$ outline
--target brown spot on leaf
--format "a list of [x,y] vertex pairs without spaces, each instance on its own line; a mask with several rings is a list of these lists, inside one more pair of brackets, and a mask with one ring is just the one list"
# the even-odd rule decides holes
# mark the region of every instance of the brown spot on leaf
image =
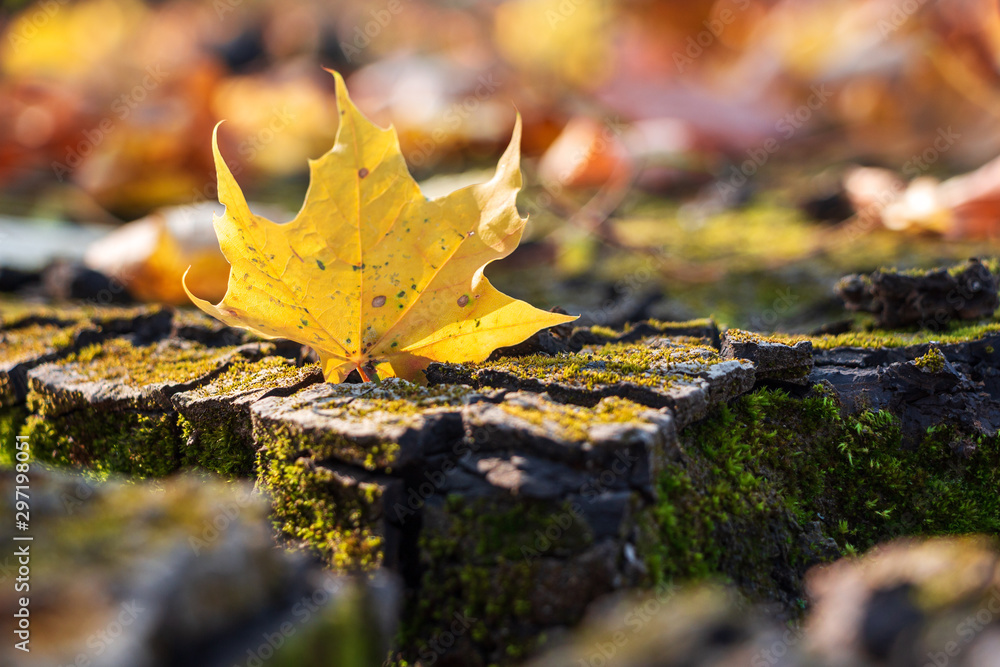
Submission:
[[381,307],[386,303],[386,298],[384,295],[380,295],[373,298],[372,302],[372,306],[376,308]]
[[458,298],[457,303],[460,307],[464,307],[468,304],[470,300],[468,295],[464,294]]
[[369,170],[367,168],[363,167],[358,172],[358,176],[363,179],[364,178],[369,174]]

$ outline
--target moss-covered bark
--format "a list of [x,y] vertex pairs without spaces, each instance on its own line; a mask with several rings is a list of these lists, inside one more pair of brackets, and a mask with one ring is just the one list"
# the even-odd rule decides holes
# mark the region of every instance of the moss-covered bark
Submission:
[[[591,601],[621,587],[709,578],[731,579],[752,600],[778,601],[786,613],[802,608],[805,568],[897,536],[1000,531],[1000,441],[970,404],[998,412],[994,321],[946,331],[954,339],[982,338],[973,344],[902,346],[928,337],[922,332],[871,333],[864,343],[884,349],[816,351],[796,338],[732,332],[733,359],[712,347],[709,336],[665,338],[671,326],[659,322],[625,332],[585,331],[583,352],[499,359],[473,367],[448,365],[431,388],[390,380],[380,385],[323,385],[316,368],[279,356],[273,344],[217,347],[174,335],[148,341],[131,334],[64,349],[51,363],[35,364],[48,348],[27,350],[30,401],[0,408],[0,437],[29,434],[38,458],[58,464],[139,478],[166,476],[183,467],[200,466],[230,477],[252,476],[271,497],[272,520],[289,541],[319,554],[328,566],[340,570],[396,570],[407,584],[406,619],[395,659],[401,664],[447,657],[466,663],[512,663],[541,644],[547,631],[576,624]],[[919,438],[912,439],[913,415],[931,404],[938,414],[962,414],[966,420],[919,425]],[[809,389],[822,373],[849,386],[860,376],[873,393],[859,398],[831,382]],[[783,385],[809,378],[793,395],[761,387]],[[880,410],[865,408],[869,397],[878,396]],[[698,333],[699,322],[678,327]],[[654,337],[633,341],[641,330]],[[223,334],[209,330],[209,344]],[[812,337],[818,348],[833,343]]]
[[10,407],[0,407],[0,468],[10,467],[14,462],[15,438],[21,431],[28,414],[27,409],[23,406],[14,406]]
[[396,532],[385,523],[386,505],[399,491],[400,482],[345,467],[331,467],[307,458],[297,456],[276,439],[270,439],[260,454],[257,468],[259,484],[271,495],[273,518],[276,526],[287,538],[319,554],[329,566],[339,571],[372,571],[382,566],[386,560],[386,552],[397,544],[387,545],[388,532]]
[[141,412],[93,413],[86,411],[75,411],[56,418],[37,415],[29,416],[22,432],[31,437],[38,460],[74,468],[85,469],[101,473],[118,473],[137,478],[163,477],[177,470],[180,464],[178,452],[180,434],[175,415],[155,412]]
[[510,663],[546,644],[546,634],[539,631],[541,616],[551,613],[561,625],[572,625],[582,617],[584,606],[543,610],[541,604],[553,583],[546,577],[548,566],[557,556],[564,571],[588,572],[590,576],[564,582],[578,587],[579,598],[586,599],[612,590],[611,582],[601,579],[588,550],[594,547],[594,538],[578,508],[571,503],[516,502],[493,499],[469,500],[454,496],[433,503],[426,510],[418,547],[422,569],[420,583],[408,600],[400,637],[401,650],[396,654],[394,664],[432,664],[447,654],[457,664],[474,664],[483,659],[489,664]]
[[645,555],[655,578],[678,580],[719,576],[733,580],[753,598],[793,600],[806,567],[822,560],[854,553],[897,536],[978,533],[1000,535],[1000,437],[964,434],[948,424],[930,428],[915,450],[902,448],[899,420],[884,410],[845,415],[835,400],[819,391],[802,399],[764,388],[724,406],[682,434],[683,457],[661,473],[657,481],[659,498],[648,518],[650,531]]

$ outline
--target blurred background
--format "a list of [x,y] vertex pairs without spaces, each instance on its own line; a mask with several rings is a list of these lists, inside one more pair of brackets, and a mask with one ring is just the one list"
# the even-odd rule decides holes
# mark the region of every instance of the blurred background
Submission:
[[831,288],[842,274],[884,266],[925,267],[995,253],[1000,226],[1000,58],[1000,16],[995,0],[438,0],[203,0],[45,0],[3,3],[0,26],[0,290],[31,296],[186,303],[178,276],[192,264],[193,291],[212,300],[222,297],[228,269],[216,246],[210,218],[217,209],[210,133],[220,119],[220,149],[256,210],[282,222],[295,215],[307,186],[307,161],[330,149],[338,126],[330,68],[343,72],[354,101],[371,119],[396,126],[410,169],[428,197],[488,178],[511,133],[516,109],[523,116],[525,189],[518,204],[531,218],[522,248],[487,272],[500,289],[544,307],[560,306],[593,324],[614,325],[646,317],[681,320],[713,314],[724,324],[762,330],[809,331],[845,316]]

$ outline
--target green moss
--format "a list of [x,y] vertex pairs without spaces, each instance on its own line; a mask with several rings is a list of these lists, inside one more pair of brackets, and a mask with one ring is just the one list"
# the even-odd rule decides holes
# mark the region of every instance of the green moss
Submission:
[[[887,412],[867,412],[845,418],[832,398],[818,395],[799,400],[777,391],[759,390],[717,410],[712,416],[684,432],[685,460],[668,466],[657,481],[660,499],[652,517],[653,537],[648,554],[652,569],[662,578],[689,578],[725,573],[759,596],[774,597],[779,593],[768,581],[772,547],[782,551],[782,541],[791,540],[790,551],[782,556],[795,565],[796,528],[786,517],[793,517],[799,527],[815,521],[843,553],[863,550],[895,536],[917,534],[1000,533],[1000,437],[966,436],[947,426],[932,428],[914,452],[902,449],[899,422]],[[972,455],[963,459],[951,451],[956,443],[972,444]],[[763,536],[757,526],[768,526]]]
[[[48,444],[45,460],[67,465],[145,477],[166,475],[182,466],[196,466],[228,476],[247,476],[253,472],[253,449],[248,421],[239,428],[239,410],[210,405],[200,412],[197,425],[171,411],[157,412],[158,404],[151,401],[122,400],[112,406],[87,404],[72,387],[54,390],[33,380],[27,407],[36,414],[28,426]],[[210,374],[234,348],[210,348],[194,343],[176,340],[148,346],[136,346],[125,339],[113,339],[84,348],[57,363],[90,380],[141,387],[153,384],[188,382]],[[206,386],[193,391],[197,396],[209,397],[221,392],[266,387],[302,372],[282,358],[267,358],[254,362],[237,356],[227,370]]]
[[249,476],[253,473],[254,455],[252,444],[238,434],[235,414],[231,414],[229,418],[215,421],[196,429],[192,423],[182,415],[177,418],[180,429],[180,462],[182,466],[189,467],[194,466],[217,473],[227,478]]
[[[716,324],[712,318],[700,318],[684,321],[665,321],[650,319],[635,323],[627,322],[621,330],[597,325],[585,328],[589,333],[608,340],[618,339],[630,333],[638,327],[651,329],[655,333],[659,333],[676,338],[689,338],[697,344],[704,344],[703,339],[692,336],[673,336],[674,332],[701,329],[708,331],[716,329]],[[577,327],[574,331],[582,330]]]
[[266,663],[270,667],[367,667],[381,664],[386,656],[380,652],[380,642],[376,640],[376,631],[380,610],[374,608],[357,587],[353,589],[338,589],[337,601],[326,607],[321,607],[313,617],[302,621],[303,625],[295,627],[295,631]]
[[[280,458],[307,455],[317,460],[336,459],[358,465],[369,471],[382,470],[391,471],[400,450],[399,445],[390,441],[361,444],[338,432],[310,433],[306,434],[284,424],[267,424],[266,432],[259,431],[256,435],[257,442],[268,449],[271,456]],[[401,421],[406,416],[397,416]]]
[[725,333],[727,339],[733,342],[754,343],[758,343],[763,342],[763,337],[759,334],[743,330],[733,328],[729,328]]
[[810,336],[804,337],[813,343],[815,349],[831,349],[839,347],[857,347],[871,349],[889,347],[901,347],[929,343],[949,344],[979,340],[987,336],[1000,333],[1000,320],[985,320],[973,323],[954,321],[950,323],[941,331],[934,331],[914,329],[898,330],[882,330],[874,329],[850,332],[836,335]]
[[381,567],[383,539],[374,529],[381,519],[382,490],[378,485],[361,481],[354,483],[339,479],[331,469],[315,464],[314,459],[299,456],[299,450],[287,433],[279,430],[261,439],[262,446],[257,455],[258,484],[271,495],[273,507],[272,517],[276,528],[287,537],[317,553],[334,569],[345,571],[371,571]]
[[533,604],[528,597],[538,589],[539,560],[553,553],[577,553],[591,544],[593,540],[578,508],[566,503],[558,505],[527,501],[512,504],[486,499],[466,500],[451,496],[444,505],[433,507],[434,516],[420,533],[419,548],[423,572],[419,587],[407,601],[398,643],[403,649],[396,657],[396,665],[435,655],[441,658],[436,640],[458,618],[469,619],[468,635],[474,647],[487,662],[508,664],[518,657],[537,650],[543,642],[531,617]]
[[42,461],[104,473],[122,473],[136,478],[161,477],[174,472],[179,466],[178,450],[179,434],[175,415],[159,413],[76,411],[55,418],[32,415],[27,418],[24,433],[30,436],[36,458]]
[[163,310],[162,306],[133,307],[129,306],[98,306],[67,302],[55,304],[45,304],[6,297],[0,297],[0,328],[18,328],[29,318],[33,321],[45,320],[66,325],[82,322],[91,322],[101,325],[114,321],[129,320],[144,314],[150,314]]
[[340,418],[359,418],[381,412],[388,417],[403,417],[417,414],[433,408],[462,405],[471,392],[469,388],[461,385],[445,385],[423,386],[396,378],[389,378],[377,387],[369,385],[340,385],[335,388],[335,394],[325,401],[313,406],[327,415]]
[[14,459],[16,436],[20,433],[28,414],[26,409],[22,406],[14,406],[12,407],[0,407],[0,469],[10,467],[15,463]]
[[936,373],[941,372],[944,368],[946,360],[944,355],[937,346],[931,346],[927,353],[915,359],[914,364],[919,368],[927,372]]
[[[817,561],[817,555],[807,553],[799,539],[801,527],[795,515],[773,491],[766,478],[751,466],[749,446],[736,440],[693,444],[686,437],[681,460],[667,463],[656,480],[658,503],[646,514],[641,547],[654,583],[721,578],[735,582],[747,596],[754,600],[780,600],[789,608],[795,607],[801,594],[801,579],[807,567]],[[787,573],[788,580],[777,582],[772,574],[777,570]],[[717,415],[711,422],[726,418]]]
[[84,325],[78,325],[69,327],[58,324],[34,324],[14,329],[3,331],[0,336],[0,364],[12,364],[22,362],[66,348],[71,344],[74,336]]
[[608,397],[603,399],[595,406],[588,408],[551,402],[539,405],[523,406],[507,401],[498,404],[498,408],[513,416],[550,431],[557,431],[561,437],[581,442],[587,442],[591,427],[598,424],[621,423],[643,423],[643,414],[652,411],[647,407],[619,397]]
[[[268,420],[255,426],[255,439],[267,448],[271,457],[280,458],[307,456],[317,461],[333,459],[361,467],[368,471],[392,471],[401,450],[388,434],[397,430],[422,427],[420,415],[427,413],[457,412],[473,392],[469,387],[460,385],[438,385],[427,387],[390,377],[379,386],[355,384],[325,385],[321,388],[309,387],[289,397],[287,411],[305,410],[336,420],[344,420],[328,430],[320,429],[303,431],[295,418]],[[350,421],[367,418],[378,424],[379,436],[357,439],[348,431]]]
[[232,403],[228,398],[268,389],[291,386],[307,377],[312,369],[298,367],[290,360],[280,357],[265,357],[256,361],[237,356],[224,371],[202,386],[184,392],[180,407],[179,423],[182,434],[181,462],[186,466],[196,466],[216,472],[227,477],[245,477],[253,472],[255,445],[251,431],[249,409],[241,398]]
[[194,307],[176,307],[173,312],[172,318],[172,322],[175,328],[180,328],[193,327],[211,330],[217,330],[225,328],[227,325]]
[[600,326],[592,326],[588,329],[593,334],[610,339],[617,337],[623,332],[608,327]]
[[190,341],[169,340],[149,346],[139,346],[126,339],[116,338],[89,346],[67,357],[63,364],[74,364],[88,380],[113,380],[136,388],[155,383],[186,382],[204,376],[218,367],[221,358],[236,347],[209,348]]
[[726,337],[733,342],[746,343],[770,343],[794,346],[798,342],[809,340],[807,336],[785,334],[779,333],[763,334],[737,329],[728,329],[726,332]]
[[[717,326],[713,318],[706,317],[704,318],[698,318],[682,321],[663,321],[655,319],[646,320],[650,325],[663,331],[680,328],[711,328]],[[630,327],[626,324],[626,331]]]
[[329,566],[339,571],[374,571],[382,565],[383,536],[376,531],[380,512],[381,491],[377,485],[362,483],[347,485],[338,480],[330,469],[315,465],[308,458],[291,461],[271,458],[263,451],[258,466],[259,474],[258,483],[271,495],[273,524],[285,536],[318,554]]
[[665,389],[686,376],[683,372],[670,372],[674,366],[691,364],[706,367],[723,362],[716,351],[708,347],[671,342],[655,348],[644,344],[617,343],[585,348],[580,353],[551,356],[538,354],[470,365],[473,371],[481,369],[504,372],[523,380],[535,380],[560,383],[592,389],[598,386],[626,382],[642,386]]
[[790,260],[800,257],[814,242],[815,230],[802,220],[802,214],[794,208],[772,200],[761,199],[744,208],[723,211],[701,224],[695,225],[687,224],[661,211],[637,210],[631,217],[614,220],[614,231],[635,247],[661,247],[664,254],[682,258],[688,262],[714,262],[723,256],[734,269],[755,268],[765,263],[767,257],[772,262],[782,259]]
[[0,407],[14,406],[21,402],[9,375],[0,371]]
[[[947,267],[919,268],[915,267],[900,269],[893,267],[880,267],[876,272],[895,274],[910,277],[924,277],[943,269],[951,276],[957,276],[966,270],[969,266],[968,261],[962,261]],[[988,271],[995,275],[1000,274],[1000,261],[996,258],[981,258],[981,261]],[[870,284],[870,277],[865,275],[864,279]]]
[[262,388],[284,386],[303,375],[305,371],[284,357],[269,356],[258,360],[251,360],[241,357],[235,359],[224,372],[215,377],[208,383],[189,392],[194,397],[200,398],[247,392]]
[[[519,296],[539,305],[587,301],[597,310],[607,297],[601,286],[613,285],[618,296],[656,290],[669,295],[670,312],[699,314],[712,313],[722,324],[755,330],[796,327],[804,330],[843,318],[843,307],[830,296],[830,286],[845,273],[868,272],[883,264],[927,266],[1000,252],[1000,243],[979,239],[957,240],[942,245],[940,238],[909,235],[869,225],[845,225],[831,235],[831,228],[808,219],[798,203],[810,188],[801,173],[790,176],[796,184],[783,192],[766,192],[744,205],[718,212],[699,206],[687,206],[659,197],[639,195],[622,204],[608,224],[609,233],[628,244],[624,247],[596,246],[597,261],[585,263],[584,280],[568,282],[556,263],[541,263],[532,268],[533,281],[525,281],[522,269],[498,267],[490,277],[500,291],[520,290]],[[533,213],[534,235],[558,229],[561,222],[554,216]]]

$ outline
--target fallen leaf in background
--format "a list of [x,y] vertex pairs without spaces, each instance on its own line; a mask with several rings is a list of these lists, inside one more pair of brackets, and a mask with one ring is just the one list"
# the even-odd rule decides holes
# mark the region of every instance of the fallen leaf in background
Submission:
[[137,300],[179,305],[189,303],[182,282],[185,271],[192,267],[187,279],[190,286],[210,298],[219,299],[225,294],[230,268],[222,254],[211,223],[214,214],[222,213],[222,207],[213,201],[201,203],[158,210],[143,218],[126,224],[91,244],[84,255],[85,266],[118,280]]
[[856,213],[895,231],[931,232],[955,239],[981,239],[1000,236],[1000,157],[973,171],[942,181],[929,176],[920,176],[907,183],[892,171],[878,168],[856,168],[845,175],[845,191]]
[[953,225],[952,213],[940,197],[939,180],[932,177],[920,177],[913,180],[906,188],[899,197],[885,206],[882,212],[882,223],[887,229],[895,231],[923,231],[944,234],[949,232]]
[[689,124],[673,118],[657,118],[639,121],[625,125],[612,118],[602,122],[586,116],[579,116],[570,120],[562,132],[549,147],[539,162],[539,175],[544,185],[551,190],[561,188],[593,188],[630,182],[649,191],[661,190],[680,183],[711,180],[712,162],[697,143],[696,136]]
[[576,117],[568,123],[563,131],[543,156],[539,164],[539,175],[546,186],[568,187],[575,188],[599,187],[612,180],[627,179],[632,171],[632,161],[620,135],[620,128],[611,127],[589,117]]
[[509,0],[496,8],[494,39],[501,54],[510,62],[528,71],[555,78],[560,81],[587,89],[597,86],[614,71],[612,42],[614,35],[616,4],[608,0]]
[[405,158],[421,176],[480,167],[505,145],[511,126],[511,101],[524,115],[522,154],[540,157],[571,119],[584,114],[629,125],[648,123],[681,128],[682,142],[665,134],[668,146],[645,159],[623,135],[638,166],[632,184],[669,196],[694,195],[708,174],[727,183],[736,167],[753,158],[751,188],[791,180],[820,163],[872,162],[900,167],[925,151],[939,129],[951,127],[962,137],[935,161],[934,173],[955,174],[979,165],[1000,153],[1000,67],[1000,17],[994,0],[951,0],[910,11],[897,0],[702,0],[680,4],[641,0],[501,0],[454,3],[414,0],[375,7],[357,0],[344,0],[334,11],[318,0],[201,3],[84,0],[54,5],[14,4],[0,31],[0,208],[9,213],[88,220],[94,217],[61,191],[83,191],[120,219],[131,219],[163,206],[204,198],[213,168],[204,144],[219,117],[231,120],[219,132],[221,148],[251,198],[270,198],[305,175],[303,155],[316,156],[332,142],[329,98],[325,105],[318,63],[347,71],[356,102],[379,123],[396,125]]
[[943,182],[938,189],[942,204],[950,210],[953,220],[947,235],[952,237],[965,238],[984,238],[1000,236],[1000,156],[971,172],[954,177]]
[[898,174],[888,169],[873,167],[855,167],[847,170],[844,176],[844,189],[846,197],[855,212],[871,220],[880,221],[884,207],[896,200],[905,189],[906,183]]
[[419,381],[421,372],[431,361],[483,362],[495,348],[517,344],[540,329],[577,319],[543,311],[496,291],[482,273],[486,265],[511,253],[518,246],[526,221],[516,212],[515,197],[522,184],[519,166],[520,121],[491,181],[456,191],[439,199],[427,200],[407,171],[394,129],[383,130],[366,119],[351,102],[341,75],[334,73],[341,121],[333,149],[310,164],[311,180],[303,208],[291,223],[279,224],[253,214],[215,142],[214,148],[220,199],[227,211],[214,220],[222,250],[231,265],[229,289],[218,306],[187,292],[198,307],[229,325],[247,329],[267,338],[286,338],[310,345],[318,352],[326,381],[341,382],[355,369],[364,378],[396,376]]

